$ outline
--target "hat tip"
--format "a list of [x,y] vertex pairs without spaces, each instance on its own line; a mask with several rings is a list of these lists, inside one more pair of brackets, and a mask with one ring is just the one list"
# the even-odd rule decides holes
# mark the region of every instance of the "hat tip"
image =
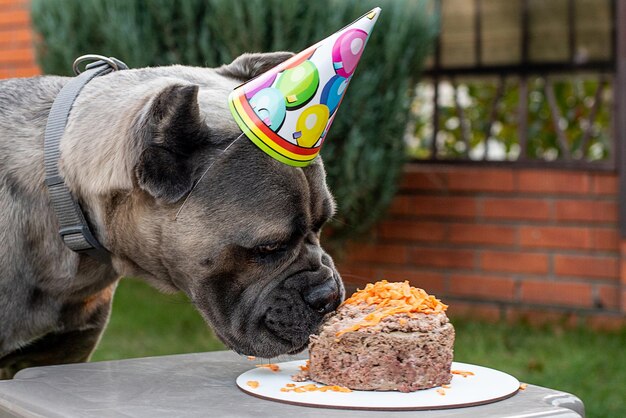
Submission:
[[375,7],[364,15],[364,17],[372,21],[373,24],[377,19],[381,11],[381,8],[379,7]]

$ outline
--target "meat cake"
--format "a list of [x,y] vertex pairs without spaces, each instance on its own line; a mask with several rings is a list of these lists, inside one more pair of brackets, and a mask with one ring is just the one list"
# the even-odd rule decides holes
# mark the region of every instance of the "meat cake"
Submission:
[[359,390],[369,390],[410,392],[450,383],[452,377],[450,370],[453,357],[454,330],[445,313],[447,306],[421,289],[412,287],[407,283],[390,283],[382,281],[368,286],[351,297],[326,321],[319,334],[311,337],[309,348],[310,353],[309,378],[327,385],[337,385]]

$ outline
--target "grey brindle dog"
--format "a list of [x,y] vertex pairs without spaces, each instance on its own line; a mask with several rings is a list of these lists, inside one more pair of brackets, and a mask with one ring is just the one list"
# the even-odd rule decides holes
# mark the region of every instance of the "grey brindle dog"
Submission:
[[[306,168],[289,167],[269,157],[244,136],[222,151],[242,134],[228,110],[227,98],[232,88],[288,59],[291,53],[244,54],[230,64],[214,69],[174,66],[120,71],[96,78],[86,85],[73,106],[61,145],[60,171],[74,197],[79,201],[97,238],[112,254],[111,264],[103,265],[85,255],[74,253],[63,244],[44,182],[43,133],[52,102],[68,78],[48,76],[0,81],[0,377],[9,378],[24,367],[87,361],[107,324],[116,283],[121,276],[141,277],[162,291],[183,291],[224,342],[238,353],[267,357],[301,351],[326,314],[335,309],[344,297],[343,285],[330,256],[319,246],[320,227],[332,216],[335,206],[325,182],[325,172],[319,158]],[[176,214],[187,195],[187,204],[176,219]],[[201,174],[212,164],[206,176],[198,183]]]

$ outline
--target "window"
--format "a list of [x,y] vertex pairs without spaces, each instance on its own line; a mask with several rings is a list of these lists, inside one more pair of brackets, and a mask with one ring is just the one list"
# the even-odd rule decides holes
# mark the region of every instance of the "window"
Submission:
[[438,161],[502,161],[540,165],[544,164],[578,167],[614,168],[616,157],[615,144],[614,93],[616,66],[616,0],[436,0],[440,21],[440,33],[433,55],[416,92],[416,99],[412,107],[412,122],[407,130],[406,139],[409,155],[417,160]]

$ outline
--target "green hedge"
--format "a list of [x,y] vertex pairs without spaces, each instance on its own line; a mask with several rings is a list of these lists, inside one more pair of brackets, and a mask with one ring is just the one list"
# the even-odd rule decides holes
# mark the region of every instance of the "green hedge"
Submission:
[[339,204],[339,212],[334,221],[332,239],[334,245],[366,231],[382,216],[395,192],[395,186],[405,158],[403,137],[415,83],[436,33],[436,17],[428,10],[429,0],[319,0],[313,1],[271,0],[32,0],[32,17],[36,30],[42,35],[38,50],[38,59],[44,73],[69,75],[71,64],[75,57],[89,52],[118,57],[132,67],[164,65],[176,63],[214,67],[229,62],[243,52],[286,50],[299,51],[334,32],[375,6],[382,6],[382,12],[322,152],[329,176],[329,184]]

